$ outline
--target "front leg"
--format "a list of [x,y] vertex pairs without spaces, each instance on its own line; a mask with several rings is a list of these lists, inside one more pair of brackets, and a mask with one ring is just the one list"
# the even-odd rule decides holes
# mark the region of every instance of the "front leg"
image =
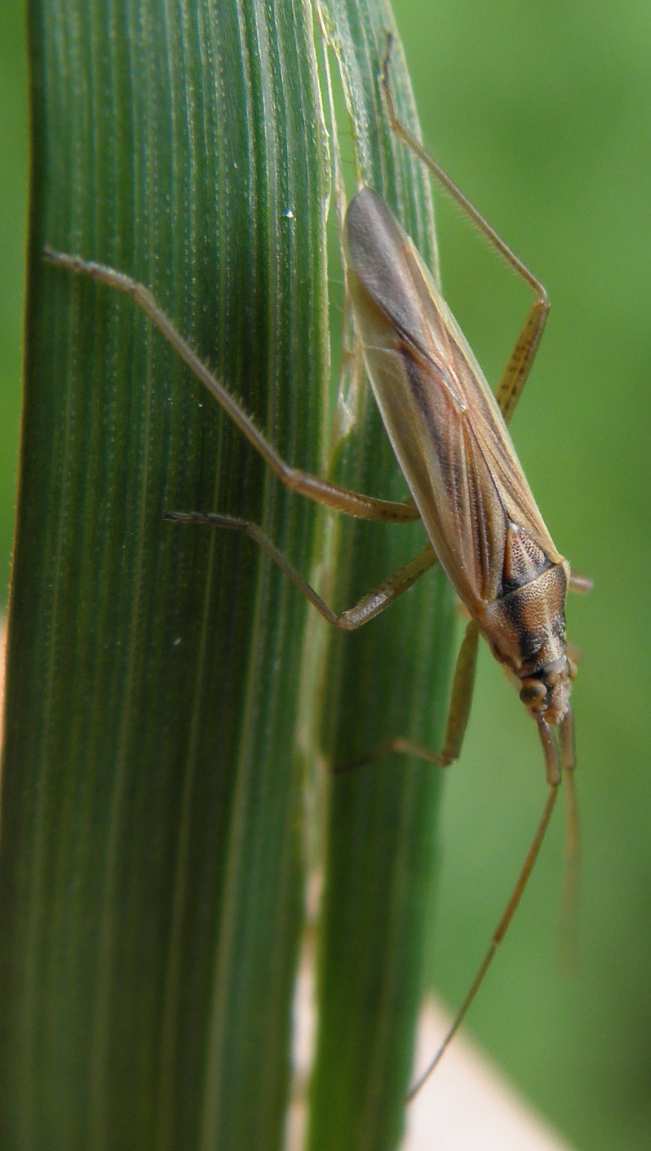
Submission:
[[399,754],[420,759],[437,767],[446,767],[458,759],[460,755],[470,713],[474,688],[477,658],[479,630],[474,620],[469,620],[457,658],[442,750],[438,752],[402,737],[395,737],[382,742],[363,756],[334,768],[334,774],[340,774],[393,754]]

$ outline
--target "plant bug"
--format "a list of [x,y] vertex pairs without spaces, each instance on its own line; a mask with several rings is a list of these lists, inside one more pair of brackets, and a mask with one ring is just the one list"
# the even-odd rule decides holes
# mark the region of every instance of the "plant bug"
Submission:
[[200,360],[146,287],[119,271],[74,255],[46,250],[48,262],[130,295],[288,489],[356,518],[388,522],[422,521],[429,543],[417,556],[343,612],[334,611],[254,523],[217,513],[173,512],[166,516],[176,522],[206,524],[245,533],[277,564],[328,622],[343,630],[356,630],[377,616],[437,562],[441,564],[470,617],[457,659],[443,747],[438,753],[399,737],[374,749],[364,761],[392,752],[407,753],[443,768],[459,757],[469,716],[479,636],[483,634],[497,660],[506,668],[536,724],[543,751],[548,789],[543,812],[511,895],[464,1000],[433,1059],[408,1092],[411,1100],[433,1071],[462,1022],[507,931],[535,863],[554,808],[562,773],[568,786],[568,838],[576,842],[573,717],[569,697],[576,668],[566,649],[565,600],[568,589],[587,590],[590,582],[572,575],[567,560],[558,552],[536,504],[512,444],[507,427],[531,369],[550,307],[544,288],[397,118],[389,82],[390,37],[380,75],[392,129],[420,158],[478,228],[536,295],[494,396],[462,332],[413,245],[383,200],[371,189],[363,186],[349,203],[345,225],[348,288],[367,371],[388,436],[413,498],[405,503],[383,500],[339,486],[286,464],[229,391]]

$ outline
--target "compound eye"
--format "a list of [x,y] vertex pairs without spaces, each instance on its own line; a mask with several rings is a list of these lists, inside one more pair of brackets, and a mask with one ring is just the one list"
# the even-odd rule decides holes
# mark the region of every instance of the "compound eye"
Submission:
[[523,703],[534,712],[540,711],[545,704],[547,695],[547,691],[546,687],[540,680],[534,679],[529,679],[524,681],[520,694],[520,698]]

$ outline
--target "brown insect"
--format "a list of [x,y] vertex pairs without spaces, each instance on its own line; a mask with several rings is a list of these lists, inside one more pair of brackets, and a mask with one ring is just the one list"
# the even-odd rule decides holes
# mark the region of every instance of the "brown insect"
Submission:
[[354,492],[292,467],[283,460],[224,385],[212,375],[144,286],[118,271],[73,255],[47,250],[48,262],[94,279],[131,296],[288,488],[354,517],[391,522],[421,520],[430,542],[422,552],[346,611],[334,612],[254,523],[216,513],[168,513],[177,522],[208,524],[246,533],[265,551],[331,624],[352,631],[373,619],[437,562],[441,563],[470,617],[457,660],[443,749],[437,753],[398,737],[374,749],[365,760],[398,751],[444,767],[459,757],[469,714],[480,633],[516,683],[521,698],[536,723],[544,754],[548,793],[542,816],[512,893],[462,1005],[434,1057],[408,1094],[412,1098],[438,1063],[462,1021],[507,930],[534,865],[555,804],[562,770],[568,785],[568,838],[575,846],[577,837],[573,781],[573,721],[569,695],[576,668],[566,649],[565,602],[567,589],[588,590],[590,582],[572,575],[567,560],[558,552],[534,499],[506,428],[530,371],[550,308],[544,288],[396,117],[388,76],[390,41],[381,75],[389,116],[394,131],[414,151],[474,223],[536,294],[534,301],[494,396],[461,330],[411,242],[381,198],[366,186],[350,202],[345,223],[348,287],[369,378],[391,442],[414,502],[393,502]]

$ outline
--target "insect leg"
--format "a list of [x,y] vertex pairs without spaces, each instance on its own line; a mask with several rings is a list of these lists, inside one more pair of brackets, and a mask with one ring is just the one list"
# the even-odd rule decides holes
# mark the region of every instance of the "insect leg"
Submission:
[[131,297],[196,377],[212,395],[285,486],[319,503],[357,518],[393,522],[413,521],[419,518],[419,513],[413,504],[380,499],[350,490],[293,467],[286,463],[257,427],[240,403],[210,371],[183,337],[146,287],[125,274],[106,266],[75,256],[46,249],[45,256],[48,262],[76,274],[86,276]]
[[256,523],[217,513],[171,512],[165,515],[165,519],[180,523],[189,523],[215,526],[245,534],[264,551],[329,623],[343,631],[354,631],[380,614],[437,562],[434,551],[429,545],[413,559],[393,573],[379,585],[366,594],[351,608],[337,613],[330,607],[293,566],[284,554],[278,549]]
[[530,373],[545,325],[550,305],[544,289],[540,284],[541,294],[531,308],[505,368],[496,391],[496,398],[506,422],[509,423]]
[[519,904],[538,856],[556,802],[560,777],[557,754],[549,729],[544,720],[540,720],[538,726],[545,756],[548,790],[545,807],[514,887],[485,954],[470,985],[469,989],[450,1027],[431,1061],[409,1090],[406,1101],[412,1100],[438,1065],[445,1052],[461,1025],[485,977],[499,945],[504,938]]
[[545,287],[504,241],[434,158],[429,155],[415,136],[400,120],[397,114],[390,85],[389,68],[393,39],[388,33],[387,46],[382,67],[381,79],[390,123],[397,135],[419,158],[432,174],[452,197],[474,225],[498,251],[515,272],[521,276],[535,293],[536,299],[529,312],[498,386],[496,396],[506,422],[510,420],[531,369],[544,328],[550,307]]
[[422,745],[400,737],[390,739],[379,744],[368,753],[355,760],[335,767],[335,774],[342,773],[392,754],[401,754],[420,759],[439,767],[445,767],[459,758],[470,713],[475,678],[479,630],[476,624],[472,619],[467,625],[465,633],[456,662],[443,746],[440,752],[436,752]]

